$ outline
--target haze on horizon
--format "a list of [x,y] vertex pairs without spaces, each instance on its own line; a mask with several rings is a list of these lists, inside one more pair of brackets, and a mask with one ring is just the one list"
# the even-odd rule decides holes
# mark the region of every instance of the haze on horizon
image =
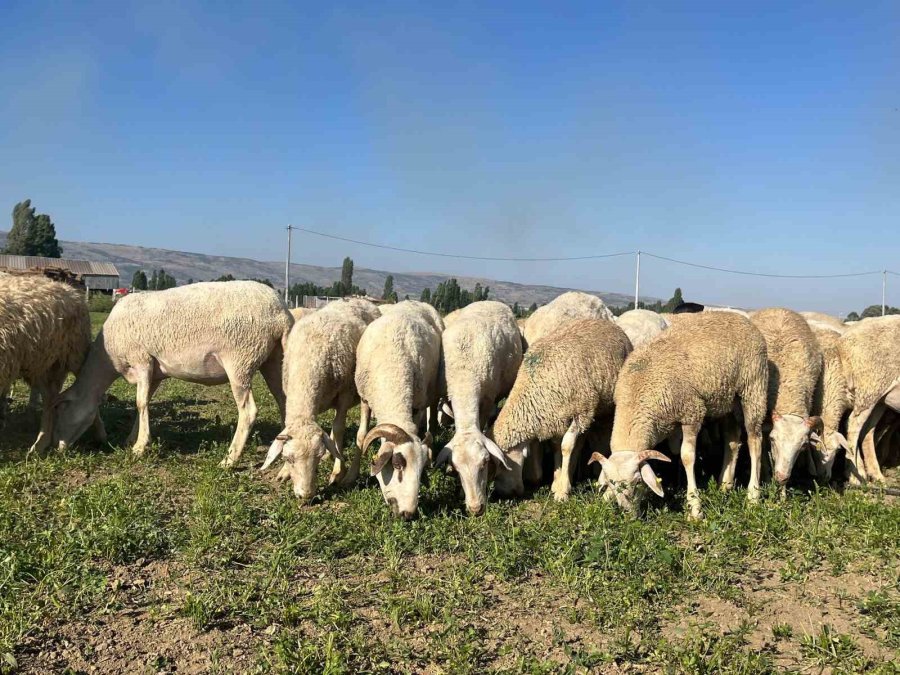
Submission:
[[[782,274],[826,274],[900,267],[900,47],[900,4],[893,2],[726,6],[711,2],[634,4],[626,3],[458,3],[429,8],[419,3],[352,4],[284,3],[121,2],[49,3],[12,1],[4,4],[5,41],[0,44],[0,202],[6,231],[13,204],[28,197],[55,221],[60,239],[130,244],[268,260],[283,259],[287,223],[388,245],[461,254],[510,257],[577,256],[639,249],[707,265]],[[881,301],[881,277],[797,280],[734,276],[644,259],[641,292],[665,298],[679,285],[688,299],[750,307],[778,304],[844,314]],[[627,293],[634,287],[634,258],[562,263],[481,262],[413,256],[297,234],[294,261],[336,267],[347,254],[361,267],[398,271],[426,271]],[[900,305],[900,276],[888,279],[888,304]]]

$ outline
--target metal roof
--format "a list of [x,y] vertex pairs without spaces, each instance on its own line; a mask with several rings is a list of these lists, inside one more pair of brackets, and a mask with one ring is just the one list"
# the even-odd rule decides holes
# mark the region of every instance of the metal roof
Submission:
[[25,271],[37,269],[58,268],[66,269],[78,276],[119,276],[119,272],[113,264],[108,262],[99,262],[30,256],[24,256],[0,254],[0,269]]

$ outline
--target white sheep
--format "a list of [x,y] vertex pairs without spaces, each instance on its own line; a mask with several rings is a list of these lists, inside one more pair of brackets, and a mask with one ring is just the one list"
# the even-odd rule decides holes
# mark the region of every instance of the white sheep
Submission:
[[888,316],[864,320],[848,329],[839,342],[838,347],[841,361],[853,403],[853,409],[848,420],[848,438],[850,449],[847,453],[851,471],[850,481],[856,483],[867,479],[879,482],[885,481],[877,457],[874,438],[875,428],[886,411],[891,410],[900,412],[900,316]]
[[657,313],[646,309],[634,309],[625,312],[620,316],[615,318],[615,322],[625,332],[635,349],[653,340],[669,327],[664,317]]
[[825,325],[841,333],[845,332],[847,328],[841,320],[834,316],[820,312],[810,311],[804,311],[799,313],[811,326],[815,324]]
[[481,301],[469,305],[445,318],[446,325],[442,338],[446,384],[455,423],[455,434],[438,455],[435,465],[440,466],[448,460],[459,475],[465,496],[467,509],[474,515],[481,515],[486,507],[488,476],[500,467],[511,469],[503,451],[482,432],[498,400],[507,395],[512,387],[522,359],[522,340],[514,315],[507,305],[494,301]]
[[432,306],[414,301],[404,301],[397,304],[368,326],[358,345],[355,381],[361,400],[361,425],[368,427],[368,413],[374,414],[379,424],[367,433],[361,445],[361,452],[365,452],[373,441],[380,438],[382,443],[372,466],[371,474],[377,478],[384,497],[393,514],[405,520],[414,517],[417,511],[421,475],[430,457],[430,434],[420,441],[418,422],[429,407],[435,408],[440,395],[439,376],[443,323]]
[[786,485],[798,456],[814,438],[810,435],[821,431],[822,422],[821,417],[811,415],[814,395],[823,367],[823,357],[817,341],[807,321],[796,312],[782,308],[768,308],[754,313],[750,319],[763,335],[766,341],[769,367],[768,398],[768,411],[772,427],[769,437],[774,464],[773,477],[782,487]]
[[[328,452],[335,458],[335,465],[330,482],[336,482],[346,476],[348,485],[355,483],[359,470],[359,454],[349,473],[342,466],[342,450],[347,411],[360,401],[355,385],[356,349],[367,326],[381,315],[378,308],[367,300],[352,299],[332,302],[324,308],[297,321],[290,332],[286,347],[282,381],[286,397],[285,426],[271,446],[262,469],[267,469],[282,452],[285,462],[280,478],[291,478],[295,495],[305,500],[311,499],[316,493],[316,475],[320,460]],[[318,425],[316,416],[332,408],[336,410],[330,438]],[[360,445],[368,429],[361,425],[357,439]]]
[[[565,500],[569,497],[579,439],[595,419],[611,413],[613,408],[613,393],[620,368],[632,347],[625,333],[611,320],[582,319],[568,322],[554,332],[531,344],[525,355],[513,388],[492,429],[494,441],[503,449],[521,454],[529,442],[561,439],[557,451],[556,469],[551,490],[556,500]],[[507,488],[500,480],[502,474],[498,474],[498,492],[506,492]],[[521,481],[521,466],[512,475],[517,481]]]
[[524,332],[526,344],[530,345],[542,337],[551,333],[559,328],[567,322],[579,319],[600,319],[614,321],[614,316],[601,299],[595,296],[583,292],[571,291],[559,296],[549,303],[536,310],[528,319],[525,325]]
[[[5,398],[13,381],[23,378],[42,398],[42,414],[40,431],[30,451],[43,451],[50,443],[57,416],[55,403],[68,372],[79,373],[90,347],[91,335],[90,315],[82,293],[64,284],[36,276],[1,275],[0,280],[0,392]],[[102,426],[95,414],[87,419],[87,425],[94,421],[99,437],[104,438]]]
[[257,371],[261,372],[284,418],[284,396],[281,379],[283,348],[294,320],[273,288],[251,281],[198,283],[162,291],[129,294],[117,302],[92,346],[84,366],[75,383],[62,396],[55,438],[62,448],[76,441],[96,414],[105,391],[119,375],[137,387],[136,401],[138,416],[129,439],[135,455],[143,455],[150,442],[149,402],[161,382],[169,377],[205,385],[229,384],[238,408],[237,428],[222,466],[230,467],[239,459],[255,419],[257,411],[251,388],[252,378]]
[[692,518],[700,518],[702,513],[694,472],[697,438],[705,419],[726,419],[727,442],[720,481],[724,489],[732,488],[740,441],[740,429],[733,422],[732,414],[738,406],[742,414],[750,448],[751,474],[747,497],[758,500],[762,445],[761,426],[765,415],[768,374],[766,343],[760,332],[748,319],[731,312],[696,313],[688,320],[678,322],[659,338],[632,353],[619,374],[615,392],[615,414],[609,458],[595,452],[590,461],[600,461],[602,468],[599,484],[607,499],[615,499],[625,509],[632,510],[643,493],[638,487],[643,484],[662,496],[662,490],[652,469],[647,463],[649,459],[669,460],[652,448],[680,429],[682,436],[680,453],[688,484],[687,499]]

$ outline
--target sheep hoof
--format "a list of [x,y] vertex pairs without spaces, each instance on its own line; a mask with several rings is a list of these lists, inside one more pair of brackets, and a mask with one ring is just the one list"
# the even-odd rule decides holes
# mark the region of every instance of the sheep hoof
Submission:
[[560,490],[558,491],[553,491],[553,496],[555,501],[560,502],[567,501],[569,497],[569,492],[564,490]]
[[688,515],[688,519],[692,521],[701,521],[705,518],[702,510],[698,509],[692,509]]
[[734,487],[734,482],[723,482],[720,487],[722,492],[730,492]]
[[235,465],[235,460],[227,457],[220,462],[218,466],[224,469],[230,469]]
[[146,450],[146,446],[142,445],[138,446],[137,445],[132,448],[132,454],[136,457],[144,457]]

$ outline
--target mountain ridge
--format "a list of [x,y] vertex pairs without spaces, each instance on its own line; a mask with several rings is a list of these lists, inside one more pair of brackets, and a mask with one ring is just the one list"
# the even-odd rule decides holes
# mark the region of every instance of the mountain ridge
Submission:
[[[213,279],[230,273],[237,278],[269,279],[278,288],[283,282],[284,262],[267,261],[123,244],[88,242],[60,241],[64,258],[113,262],[119,271],[122,286],[129,285],[134,272],[141,268],[146,271],[163,268],[181,283],[191,279],[196,281]],[[386,275],[393,274],[395,290],[401,298],[407,295],[417,300],[425,287],[435,290],[439,283],[455,277],[462,288],[473,289],[476,283],[490,287],[490,298],[511,304],[516,302],[526,307],[533,303],[545,304],[562,293],[578,289],[538,284],[527,284],[472,276],[422,272],[394,272],[358,267],[354,269],[354,284],[365,289],[372,295],[380,295]],[[307,281],[327,287],[340,278],[342,268],[336,267],[291,263],[291,283]],[[617,292],[584,290],[603,299],[608,305],[624,306],[633,302],[633,295]],[[0,249],[5,245],[7,232],[0,231]],[[653,302],[658,298],[641,296],[644,301]]]

